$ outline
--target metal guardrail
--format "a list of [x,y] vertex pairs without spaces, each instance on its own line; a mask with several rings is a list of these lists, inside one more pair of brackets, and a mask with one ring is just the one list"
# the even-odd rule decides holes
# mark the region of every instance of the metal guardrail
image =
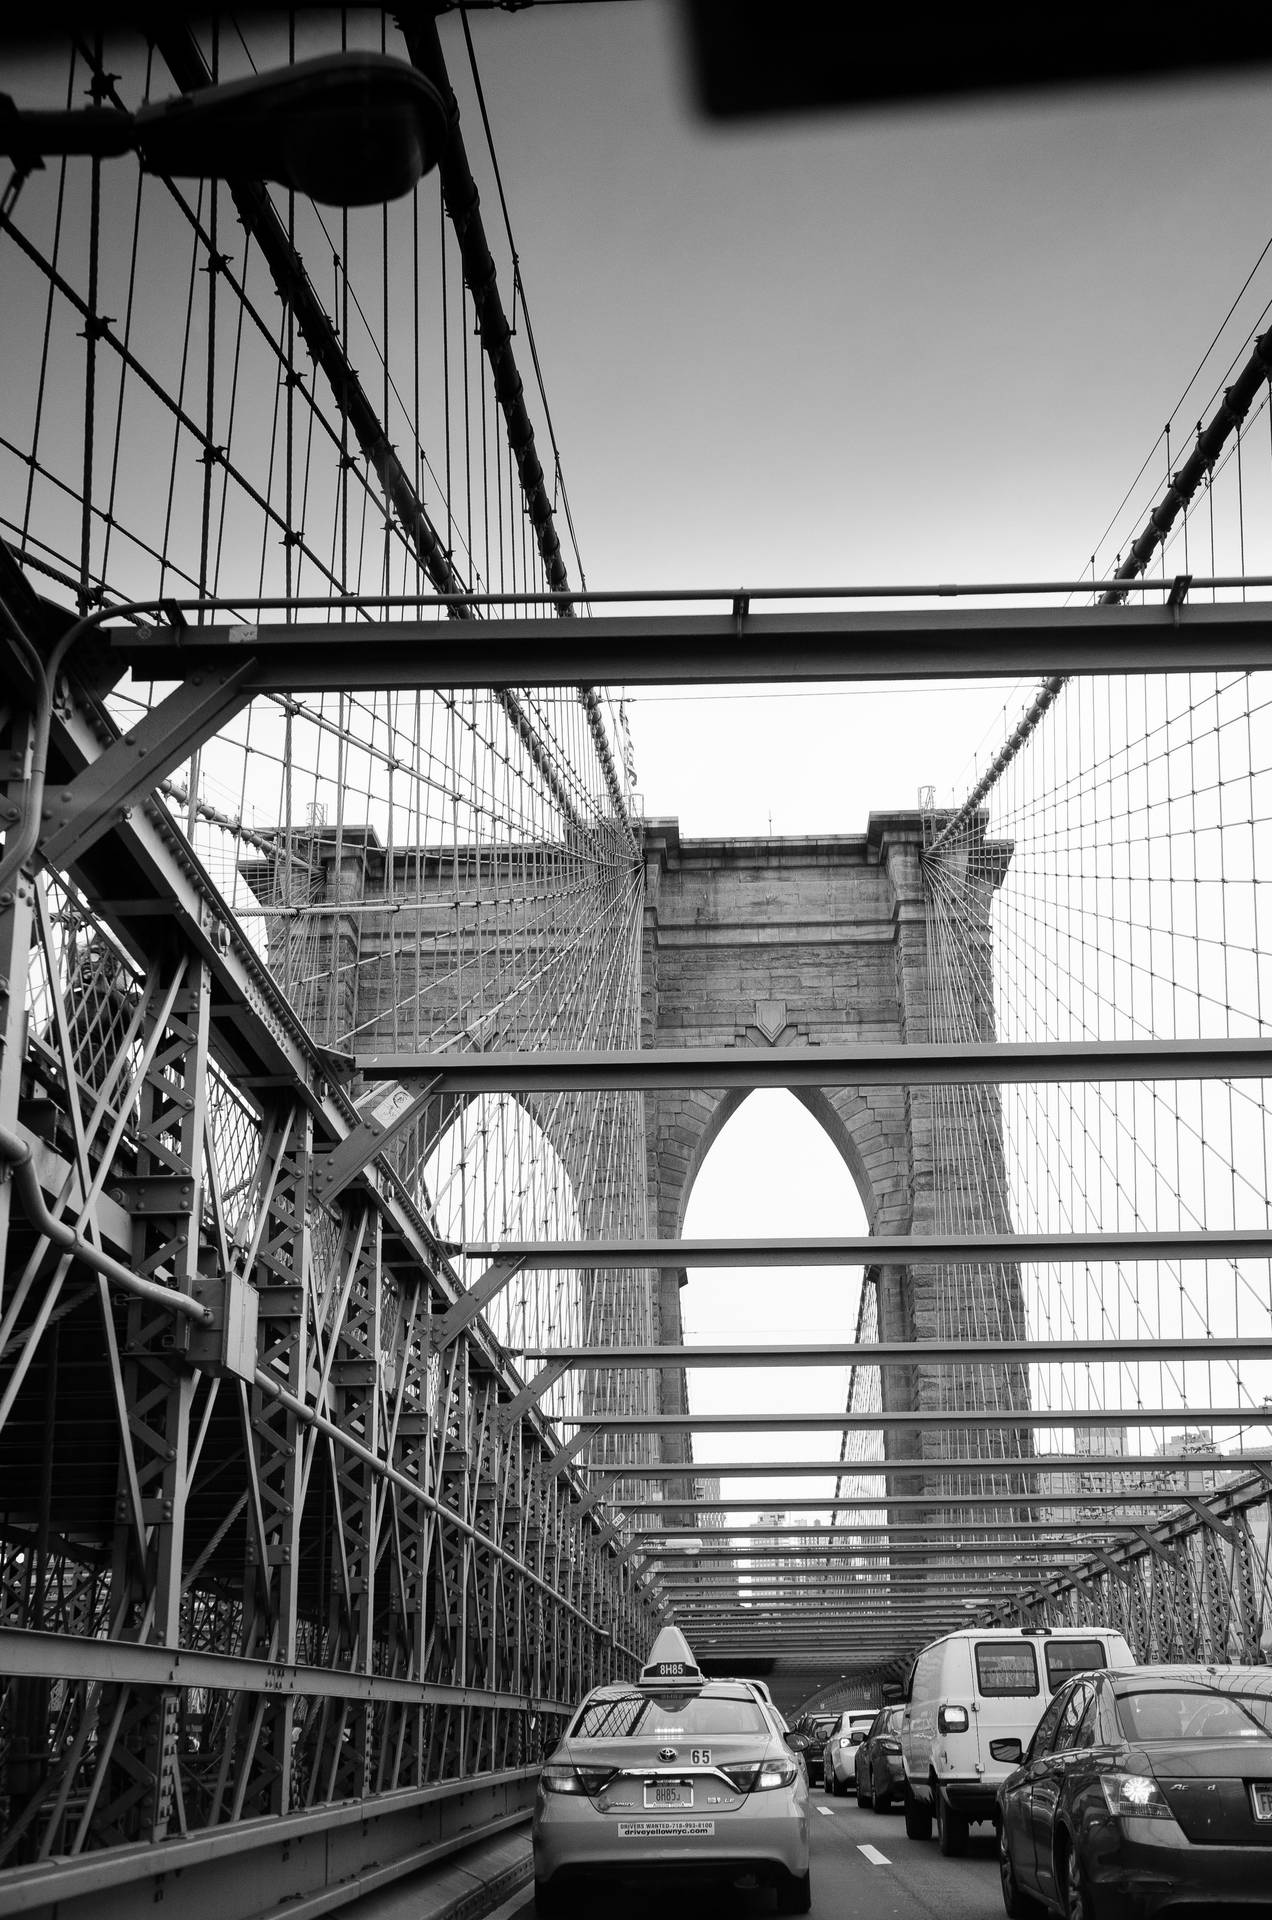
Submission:
[[273,1818],[258,1819],[161,1842],[88,1854],[75,1861],[56,1859],[0,1873],[0,1913],[37,1920],[135,1920],[141,1909],[176,1899],[182,1920],[260,1920],[284,1907],[290,1920],[329,1913],[492,1834],[528,1820],[539,1770],[536,1766]]

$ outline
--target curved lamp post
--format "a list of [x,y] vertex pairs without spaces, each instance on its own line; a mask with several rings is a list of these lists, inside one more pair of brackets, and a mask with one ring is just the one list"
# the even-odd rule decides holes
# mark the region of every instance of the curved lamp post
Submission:
[[9,97],[0,95],[0,153],[25,171],[37,167],[50,155],[112,157],[136,151],[144,172],[169,176],[265,181],[293,189],[321,203],[345,206],[377,203],[406,194],[436,164],[448,130],[447,109],[439,91],[417,69],[389,56],[369,52],[321,56],[278,70],[203,89],[134,111],[101,107],[70,111],[21,111]]

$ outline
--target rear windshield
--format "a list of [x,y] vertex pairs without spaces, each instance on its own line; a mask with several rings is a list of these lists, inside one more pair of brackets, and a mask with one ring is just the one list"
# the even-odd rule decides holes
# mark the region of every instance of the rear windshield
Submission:
[[978,1642],[974,1648],[979,1692],[986,1697],[1013,1697],[1036,1696],[1039,1690],[1036,1664],[1033,1645],[1029,1641],[1011,1642]]
[[1044,1642],[1044,1655],[1049,1687],[1053,1694],[1073,1673],[1093,1671],[1105,1665],[1104,1647],[1099,1641],[1082,1639],[1050,1639]]
[[690,1736],[768,1733],[769,1727],[755,1699],[674,1693],[652,1693],[634,1690],[586,1701],[570,1731],[572,1737],[591,1739],[617,1739],[633,1737]]
[[1272,1700],[1265,1696],[1238,1695],[1199,1689],[1156,1689],[1137,1694],[1128,1693],[1117,1696],[1117,1715],[1125,1732],[1131,1739],[1154,1740],[1226,1739],[1236,1737],[1257,1737],[1272,1731]]

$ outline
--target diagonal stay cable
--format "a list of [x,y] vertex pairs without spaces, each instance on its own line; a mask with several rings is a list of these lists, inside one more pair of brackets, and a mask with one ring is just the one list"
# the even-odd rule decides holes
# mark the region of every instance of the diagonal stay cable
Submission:
[[[475,307],[482,346],[490,365],[495,394],[505,419],[507,439],[517,465],[526,506],[551,588],[564,595],[570,585],[535,439],[512,346],[512,329],[499,292],[495,265],[480,210],[480,197],[468,160],[459,123],[459,111],[445,63],[435,19],[419,10],[401,20],[403,34],[412,63],[437,87],[448,106],[448,131],[439,162],[443,196],[460,247],[463,275]],[[617,816],[634,848],[624,787],[614,763],[594,688],[583,686],[579,691],[593,742]],[[564,618],[574,615],[574,601],[563,597],[555,602],[556,613]]]
[[[241,221],[261,250],[282,300],[291,310],[310,354],[326,376],[338,406],[347,417],[363,453],[376,472],[406,534],[435,588],[453,598],[446,609],[450,618],[475,618],[475,608],[462,598],[465,588],[453,570],[449,555],[358,376],[349,363],[344,347],[263,185],[237,182],[230,189]],[[500,689],[499,700],[566,819],[580,832],[588,832],[520,701],[510,689]],[[189,26],[182,23],[162,27],[155,41],[182,92],[193,92],[210,84],[210,72]],[[607,776],[613,795],[619,791],[612,764]]]
[[[1261,385],[1272,378],[1272,330],[1257,337],[1251,354],[1205,427],[1199,431],[1192,453],[1169,483],[1113,578],[1130,582],[1142,573],[1178,518],[1212,470],[1231,435],[1240,428]],[[942,825],[923,852],[926,863],[968,825],[978,808],[1034,730],[1070,677],[1062,674],[1048,677],[1013,733],[964,802]],[[1126,597],[1123,589],[1111,585],[1101,597],[1100,605],[1120,604]]]

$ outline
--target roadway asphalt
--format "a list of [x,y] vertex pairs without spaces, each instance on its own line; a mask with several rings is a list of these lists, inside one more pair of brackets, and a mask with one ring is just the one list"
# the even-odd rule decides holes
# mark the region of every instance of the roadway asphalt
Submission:
[[[883,1816],[856,1808],[854,1798],[830,1799],[819,1790],[813,1791],[812,1920],[944,1920],[1004,1920],[992,1827],[975,1826],[966,1858],[942,1859],[934,1840],[923,1843],[907,1840],[900,1810]],[[773,1894],[765,1890],[724,1892],[707,1903],[700,1890],[680,1902],[661,1889],[652,1904],[648,1894],[627,1893],[603,1900],[606,1920],[648,1920],[652,1910],[660,1920],[722,1920],[757,1920],[774,1912]],[[534,1920],[533,1896],[528,1888],[499,1906],[487,1920]]]

